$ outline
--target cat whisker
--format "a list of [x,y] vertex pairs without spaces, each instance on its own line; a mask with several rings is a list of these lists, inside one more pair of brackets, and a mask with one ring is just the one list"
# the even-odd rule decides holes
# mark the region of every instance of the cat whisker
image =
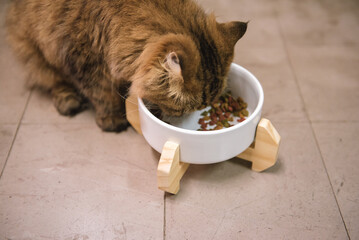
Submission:
[[132,110],[125,113],[120,116],[122,117],[126,117],[128,114],[133,113],[139,111],[136,109],[134,110]]
[[133,101],[129,99],[130,98],[123,96],[118,90],[114,92],[123,99],[123,100],[128,101],[133,104],[138,105],[137,101]]
[[126,100],[126,97],[121,94],[117,89],[115,92],[118,96],[119,96],[125,100]]

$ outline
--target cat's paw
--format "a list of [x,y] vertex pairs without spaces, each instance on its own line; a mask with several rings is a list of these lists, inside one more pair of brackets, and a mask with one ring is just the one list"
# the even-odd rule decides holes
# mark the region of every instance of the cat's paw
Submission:
[[125,117],[114,115],[116,116],[106,116],[104,117],[96,116],[96,122],[99,127],[104,131],[110,131],[119,132],[125,130],[126,130],[129,125],[129,123]]
[[58,112],[62,115],[68,116],[72,116],[80,112],[86,108],[86,104],[84,101],[84,99],[74,94],[68,94],[64,95],[59,95],[53,98],[54,104]]

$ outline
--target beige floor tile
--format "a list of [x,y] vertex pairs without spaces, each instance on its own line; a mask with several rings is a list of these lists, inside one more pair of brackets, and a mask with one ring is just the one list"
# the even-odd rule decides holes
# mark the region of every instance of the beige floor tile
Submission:
[[309,116],[312,121],[344,121],[359,120],[359,113],[358,109],[359,103],[359,54],[358,56],[359,48],[322,46],[323,47],[291,47],[289,50],[294,71],[297,77]]
[[30,239],[74,239],[78,236],[88,239],[126,239],[162,239],[163,231],[163,192],[157,189],[156,170],[158,156],[147,144],[144,139],[132,129],[120,134],[104,133],[90,124],[23,124],[19,132],[5,171],[0,183],[0,238],[20,239],[28,237]]
[[[29,95],[29,91],[25,89],[24,84],[24,79],[22,71],[18,67],[14,62],[6,63],[5,57],[1,54],[0,55],[0,123],[7,124],[15,124],[19,122],[24,111],[26,103],[28,99]],[[2,47],[0,45],[0,52]]]
[[38,91],[34,91],[32,94],[28,104],[27,109],[24,115],[23,122],[26,123],[56,123],[60,124],[60,123],[64,124],[85,123],[93,123],[95,126],[95,115],[93,109],[88,109],[71,117],[67,116],[60,115],[57,111],[54,105],[50,96]]
[[346,239],[347,235],[338,209],[310,127],[308,123],[280,123],[277,127],[282,139],[278,163],[271,169],[262,173],[256,173],[248,169],[248,165],[238,160],[233,160],[218,164],[202,166],[191,166],[182,181],[180,193],[175,196],[166,195],[166,239]]
[[359,3],[355,0],[350,0],[338,1],[334,0],[316,1],[307,0],[299,1],[295,1],[279,0],[276,6],[276,10],[279,22],[283,30],[283,34],[288,40],[288,45],[305,46],[341,45],[350,46],[358,46],[359,42],[359,34],[358,30],[359,21],[359,17],[358,13],[359,9]]
[[271,48],[275,48],[282,47],[280,31],[278,27],[274,9],[275,5],[266,1],[260,1],[255,4],[248,0],[244,1],[225,0],[221,1],[209,0],[202,0],[198,2],[209,12],[214,12],[218,22],[237,21],[241,21],[245,22],[249,21],[247,30],[244,36],[236,45],[237,49],[241,49],[264,48],[262,47]]
[[[250,20],[247,26],[247,30],[244,36],[237,42],[236,46],[236,50],[241,50],[242,49],[246,50],[250,50],[258,48],[263,49],[277,49],[281,50],[283,46],[282,45],[280,31],[278,27],[276,19],[272,17],[263,17],[255,18],[255,17],[251,20]],[[236,18],[232,19],[235,20],[247,21],[250,19],[241,19],[243,18],[238,19],[238,15],[236,20]],[[247,56],[242,56],[243,59]]]
[[257,19],[263,17],[269,17],[274,16],[275,12],[276,4],[277,0],[268,1],[266,0],[258,0],[255,5],[251,0],[236,1],[238,0],[224,0],[220,1],[214,0],[198,0],[197,2],[208,12],[214,12],[217,17],[225,19],[242,20],[240,19],[250,20],[254,18]]
[[9,153],[13,140],[14,139],[17,126],[17,124],[0,124],[0,174],[2,170],[6,161],[6,159]]
[[313,126],[318,140],[319,146],[327,168],[338,202],[351,238],[352,239],[359,239],[359,231],[358,227],[359,223],[359,167],[358,163],[359,149],[359,141],[358,137],[359,133],[359,123],[342,122],[340,123],[315,123]]
[[359,18],[357,13],[359,9],[358,1],[348,0],[339,2],[331,0],[314,2],[305,0],[307,1],[279,1],[277,12],[278,20],[295,76],[296,76],[305,104],[309,117],[311,121],[324,121],[359,120],[359,113],[358,109],[359,99],[359,69],[358,71],[359,59],[358,55],[359,49],[359,31],[354,30],[359,28]]

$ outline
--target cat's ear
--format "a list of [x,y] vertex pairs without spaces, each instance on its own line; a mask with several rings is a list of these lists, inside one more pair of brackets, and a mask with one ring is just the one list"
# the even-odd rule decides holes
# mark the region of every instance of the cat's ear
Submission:
[[181,69],[180,60],[176,52],[169,52],[171,53],[167,54],[165,61],[165,66],[167,70],[176,75],[181,76]]
[[224,34],[229,44],[231,44],[233,47],[239,39],[242,38],[245,33],[247,29],[248,22],[232,21],[233,22],[223,23],[220,24],[219,23],[221,32]]
[[179,54],[175,52],[171,52],[166,55],[166,58],[164,62],[164,68],[167,70],[168,74],[168,81],[169,85],[168,92],[170,96],[177,98],[181,95],[183,87],[184,87],[184,80],[182,74],[181,64]]

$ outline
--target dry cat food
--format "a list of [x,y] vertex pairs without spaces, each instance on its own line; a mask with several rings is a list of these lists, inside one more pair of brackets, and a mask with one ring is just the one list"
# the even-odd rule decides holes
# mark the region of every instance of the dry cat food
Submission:
[[[244,121],[249,114],[247,108],[247,103],[243,101],[240,97],[236,98],[233,97],[229,91],[220,97],[218,101],[214,102],[210,105],[210,109],[201,113],[201,118],[197,121],[201,126],[197,131],[206,131],[217,130],[230,127],[236,123]],[[203,109],[207,106],[203,106],[202,110]]]

